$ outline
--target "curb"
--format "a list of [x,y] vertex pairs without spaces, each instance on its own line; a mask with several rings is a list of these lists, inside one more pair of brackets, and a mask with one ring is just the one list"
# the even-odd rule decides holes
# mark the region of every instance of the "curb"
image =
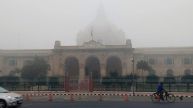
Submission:
[[[51,96],[49,95],[56,96],[69,96],[73,95],[74,96],[134,96],[139,97],[144,96],[149,97],[152,95],[150,94],[133,94],[119,93],[25,93],[27,94],[23,94],[23,96]],[[189,98],[193,98],[193,96],[183,95],[175,95],[175,97],[182,97]]]

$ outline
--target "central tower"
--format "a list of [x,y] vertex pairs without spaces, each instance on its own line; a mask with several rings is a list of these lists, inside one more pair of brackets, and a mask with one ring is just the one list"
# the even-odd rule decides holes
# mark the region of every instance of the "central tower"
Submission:
[[77,35],[77,45],[80,46],[87,42],[91,40],[93,40],[100,43],[104,45],[125,45],[126,41],[125,35],[123,31],[119,29],[114,25],[107,19],[103,5],[101,5],[98,10],[96,17],[92,23],[87,26],[84,30],[80,31]]

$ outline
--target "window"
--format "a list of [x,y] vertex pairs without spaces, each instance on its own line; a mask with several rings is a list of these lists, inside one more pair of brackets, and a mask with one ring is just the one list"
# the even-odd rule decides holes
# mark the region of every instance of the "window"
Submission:
[[165,64],[168,65],[174,64],[174,59],[171,57],[167,57],[165,60]]
[[9,66],[16,66],[17,65],[17,61],[14,59],[10,59],[8,62]]
[[183,59],[183,64],[192,64],[192,58],[188,57],[187,57]]

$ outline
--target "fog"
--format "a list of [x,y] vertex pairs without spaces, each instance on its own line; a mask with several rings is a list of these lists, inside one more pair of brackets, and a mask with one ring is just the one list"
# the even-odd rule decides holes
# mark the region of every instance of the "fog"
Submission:
[[76,45],[76,38],[78,32],[83,29],[89,24],[93,21],[96,16],[99,5],[102,3],[104,7],[107,17],[112,23],[125,32],[127,38],[132,40],[133,47],[137,48],[140,47],[179,47],[188,46],[193,47],[193,0],[0,0],[0,49],[50,49],[54,47],[54,40],[60,40],[63,45]]

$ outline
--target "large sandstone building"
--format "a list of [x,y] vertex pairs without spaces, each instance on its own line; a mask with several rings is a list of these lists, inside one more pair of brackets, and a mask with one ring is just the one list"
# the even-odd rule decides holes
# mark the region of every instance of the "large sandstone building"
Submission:
[[[162,77],[173,74],[175,76],[179,77],[185,74],[192,74],[193,64],[192,65],[193,57],[193,47],[185,47],[145,48],[133,48],[132,45],[131,40],[125,38],[124,32],[117,28],[107,20],[107,19],[102,8],[101,8],[95,20],[83,30],[80,31],[77,36],[77,46],[62,46],[60,41],[56,41],[53,49],[33,50],[0,50],[0,76],[9,75],[11,71],[16,69],[20,69],[26,64],[33,60],[36,56],[45,58],[50,65],[48,76],[68,76],[73,79],[85,79],[86,76],[90,75],[94,78],[100,78],[109,75],[111,71],[119,73],[117,75],[127,75],[131,74],[134,70],[135,74],[142,75],[137,69],[136,65],[138,61],[143,60],[147,61],[155,71],[155,75]],[[148,76],[148,71],[143,74]],[[134,59],[134,65],[132,64]]]

